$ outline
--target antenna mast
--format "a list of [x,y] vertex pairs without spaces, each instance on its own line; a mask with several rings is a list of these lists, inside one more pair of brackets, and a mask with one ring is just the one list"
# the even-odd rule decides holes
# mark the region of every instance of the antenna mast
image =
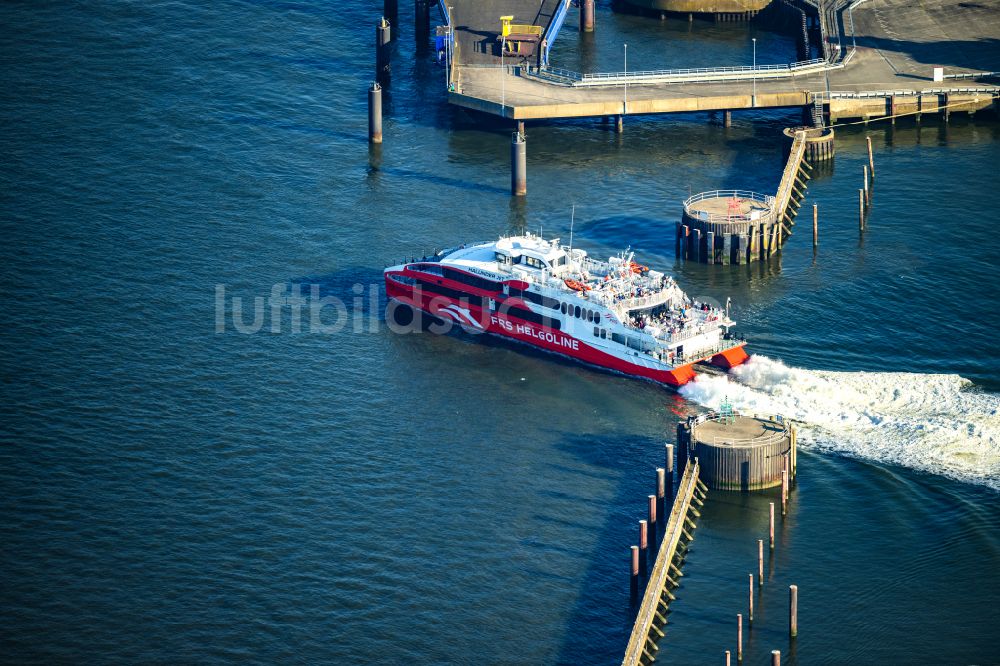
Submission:
[[573,204],[571,211],[571,222],[570,237],[569,248],[572,252],[573,244],[573,232],[575,217],[575,204]]

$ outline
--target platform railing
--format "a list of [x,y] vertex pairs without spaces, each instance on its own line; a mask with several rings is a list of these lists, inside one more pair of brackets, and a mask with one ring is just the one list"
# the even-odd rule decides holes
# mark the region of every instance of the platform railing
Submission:
[[711,213],[690,208],[692,204],[708,199],[717,198],[728,198],[747,199],[766,204],[766,209],[762,210],[759,218],[752,218],[756,220],[769,221],[772,215],[775,197],[746,190],[714,190],[693,195],[683,202],[684,211],[689,217],[715,224],[736,223],[742,224],[751,219],[749,214],[739,213],[735,214],[721,213]]

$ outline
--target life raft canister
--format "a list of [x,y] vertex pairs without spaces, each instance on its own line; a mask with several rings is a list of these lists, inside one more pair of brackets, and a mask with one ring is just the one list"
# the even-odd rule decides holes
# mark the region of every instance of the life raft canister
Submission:
[[578,291],[584,292],[593,288],[590,286],[576,280],[569,279],[565,279],[564,282],[566,286],[573,290]]

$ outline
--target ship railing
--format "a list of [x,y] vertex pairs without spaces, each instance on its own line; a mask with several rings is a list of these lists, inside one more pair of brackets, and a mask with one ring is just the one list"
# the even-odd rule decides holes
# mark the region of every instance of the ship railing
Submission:
[[684,354],[675,358],[675,362],[679,360],[712,356],[730,349],[739,344],[745,344],[745,341],[733,340],[727,340],[713,346],[695,350],[684,350]]
[[627,316],[630,311],[661,305],[669,300],[673,291],[669,287],[654,293],[647,296],[631,298],[615,302],[613,307],[618,314],[623,317]]

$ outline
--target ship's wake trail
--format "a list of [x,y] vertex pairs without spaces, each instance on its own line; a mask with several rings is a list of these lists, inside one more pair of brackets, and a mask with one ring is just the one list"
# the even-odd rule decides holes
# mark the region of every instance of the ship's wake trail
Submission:
[[725,376],[701,376],[679,390],[685,398],[715,410],[727,399],[738,412],[775,413],[799,421],[799,442],[802,448],[836,452],[873,461],[893,463],[977,483],[1000,489],[1000,396],[975,389],[970,381],[957,375],[902,373],[817,371],[794,368],[764,356],[755,355]]

